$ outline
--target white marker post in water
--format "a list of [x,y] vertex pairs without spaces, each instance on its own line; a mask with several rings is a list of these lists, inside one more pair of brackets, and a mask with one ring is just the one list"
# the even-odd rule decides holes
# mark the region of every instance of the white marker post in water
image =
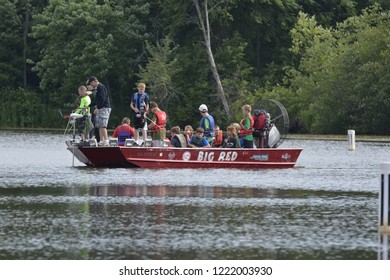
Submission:
[[348,130],[348,151],[355,151],[355,130]]
[[389,260],[390,244],[389,240],[390,228],[390,162],[384,162],[386,163],[381,163],[380,167],[381,173],[380,181],[379,200],[379,217],[378,222],[379,240],[380,246],[378,252],[378,259],[383,260]]
[[390,162],[386,162],[381,164],[381,175],[380,180],[379,201],[379,233],[390,233]]

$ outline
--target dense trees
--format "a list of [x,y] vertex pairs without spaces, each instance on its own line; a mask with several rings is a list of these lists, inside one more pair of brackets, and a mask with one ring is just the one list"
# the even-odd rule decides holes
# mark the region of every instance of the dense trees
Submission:
[[390,119],[389,107],[390,99],[388,82],[389,78],[389,44],[390,40],[388,33],[390,26],[389,13],[383,11],[376,6],[371,9],[365,10],[361,15],[352,17],[332,28],[325,29],[318,25],[314,18],[301,13],[298,21],[291,33],[293,44],[291,50],[294,55],[299,57],[298,68],[290,67],[288,80],[288,91],[282,94],[295,109],[295,116],[308,131],[315,133],[342,133],[351,127],[362,133],[390,133],[389,128],[385,125]]
[[16,87],[20,85],[22,76],[21,70],[18,66],[21,62],[22,39],[20,29],[22,25],[21,17],[17,13],[16,5],[6,0],[0,0],[0,12],[2,17],[0,24],[0,84],[4,87]]
[[320,133],[344,133],[347,128],[355,128],[361,133],[389,133],[384,125],[389,119],[389,80],[388,19],[390,6],[387,1],[359,0],[277,0],[207,0],[159,0],[155,1],[137,0],[50,0],[46,1],[26,0],[0,0],[2,17],[0,25],[0,100],[4,108],[14,108],[15,114],[0,114],[0,126],[46,126],[53,127],[63,125],[55,116],[55,110],[75,101],[78,85],[84,83],[88,76],[95,75],[108,86],[114,108],[111,126],[115,126],[124,115],[130,115],[129,100],[137,81],[147,82],[149,95],[168,113],[172,125],[197,125],[199,117],[197,109],[201,103],[206,103],[219,123],[224,125],[240,117],[240,107],[246,102],[250,103],[260,98],[278,98],[289,109],[293,131]]

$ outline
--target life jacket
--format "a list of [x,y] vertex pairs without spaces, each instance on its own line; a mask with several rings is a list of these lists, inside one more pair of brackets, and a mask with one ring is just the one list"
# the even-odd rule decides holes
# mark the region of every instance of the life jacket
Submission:
[[250,120],[250,125],[248,129],[246,128],[241,128],[239,132],[240,136],[243,137],[247,136],[248,135],[252,134],[253,130],[252,127],[253,129],[254,122],[253,117],[249,117],[251,118],[245,118],[240,121],[240,123],[243,127],[244,126],[245,120],[248,119]]
[[141,113],[143,113],[145,109],[146,105],[145,99],[147,98],[147,94],[145,92],[140,95],[139,94],[137,91],[133,96],[133,102],[135,106],[135,107],[139,109]]
[[[204,135],[207,139],[211,137],[215,137],[214,129],[215,121],[214,123],[214,118],[210,115],[208,114],[201,119],[199,127],[205,128],[204,129]],[[207,118],[209,121],[210,126],[207,130],[204,126],[204,123]]]
[[213,142],[213,147],[220,147],[223,143],[223,132],[221,129],[217,135],[215,135],[215,138]]
[[253,130],[262,130],[266,127],[267,123],[267,116],[265,111],[263,110],[254,110],[254,114],[252,118],[253,118]]
[[185,139],[184,135],[180,134],[177,134],[173,137],[176,138],[180,141],[181,147],[181,148],[185,148],[187,147],[186,138]]
[[205,138],[207,141],[206,137],[203,136],[202,138],[195,137],[197,136],[195,135],[193,136],[192,137],[192,145],[195,145],[197,147],[202,147],[202,143]]
[[162,129],[165,129],[166,119],[166,113],[163,111],[157,111],[153,113],[157,116],[156,125],[152,127],[152,132],[156,132]]
[[126,125],[122,125],[118,127],[118,131],[117,135],[118,139],[118,145],[123,146],[125,142],[127,138],[128,139],[132,138],[131,132],[129,131],[127,126]]

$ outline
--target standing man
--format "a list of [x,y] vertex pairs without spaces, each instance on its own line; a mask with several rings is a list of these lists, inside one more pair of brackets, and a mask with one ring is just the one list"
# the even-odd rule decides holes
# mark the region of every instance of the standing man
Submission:
[[206,105],[205,104],[201,104],[199,108],[200,113],[202,116],[199,127],[203,128],[204,130],[204,137],[205,135],[207,141],[209,142],[210,146],[212,146],[215,135],[214,130],[214,124],[215,126],[214,118],[210,115],[208,113],[208,109]]
[[88,84],[92,86],[92,88],[96,89],[96,97],[89,107],[96,106],[94,113],[96,116],[96,126],[99,130],[100,141],[98,145],[101,146],[109,146],[109,142],[108,138],[107,127],[111,111],[111,107],[108,93],[107,89],[103,84],[99,82],[97,78],[92,75],[88,80]]
[[131,109],[134,111],[135,115],[134,123],[135,135],[135,140],[137,141],[139,137],[139,129],[142,129],[142,133],[144,143],[146,141],[148,125],[147,126],[146,115],[147,111],[148,113],[150,103],[149,98],[146,92],[145,93],[146,85],[143,83],[139,83],[137,87],[138,88],[138,92],[134,93],[130,104]]
[[151,110],[153,114],[151,122],[148,126],[149,129],[152,129],[152,134],[153,146],[163,146],[163,141],[165,140],[166,136],[166,117],[167,119],[166,113],[159,108],[156,102],[150,102],[150,110]]

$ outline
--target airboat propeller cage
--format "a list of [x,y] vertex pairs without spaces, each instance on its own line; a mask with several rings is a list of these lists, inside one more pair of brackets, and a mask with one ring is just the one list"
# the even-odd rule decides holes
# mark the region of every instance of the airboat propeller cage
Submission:
[[272,148],[276,148],[281,145],[287,136],[289,129],[289,117],[287,111],[283,105],[279,101],[272,99],[267,99],[263,100],[260,100],[253,105],[252,106],[252,111],[254,116],[258,116],[259,114],[264,112],[269,114],[269,124],[260,134],[259,136],[255,136],[259,134],[254,134],[255,141],[256,139],[258,142],[260,137],[265,137],[265,147]]

